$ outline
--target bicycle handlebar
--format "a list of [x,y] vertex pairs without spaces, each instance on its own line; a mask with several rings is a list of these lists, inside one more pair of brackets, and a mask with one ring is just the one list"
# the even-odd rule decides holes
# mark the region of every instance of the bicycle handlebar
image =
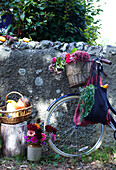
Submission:
[[105,59],[100,59],[101,62],[111,65],[113,63],[109,60]]

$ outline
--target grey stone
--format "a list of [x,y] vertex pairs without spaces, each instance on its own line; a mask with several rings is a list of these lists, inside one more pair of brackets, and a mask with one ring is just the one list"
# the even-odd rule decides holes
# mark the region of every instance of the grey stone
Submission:
[[77,50],[83,50],[84,48],[84,44],[86,43],[82,42],[77,42],[76,45]]
[[35,49],[42,49],[42,45],[43,44],[40,43],[36,44]]
[[108,49],[108,46],[104,45],[106,46],[103,46],[103,54],[106,54]]
[[76,47],[76,42],[71,42],[70,44],[69,42],[68,52],[70,53],[74,47],[75,49]]
[[22,68],[20,68],[18,72],[21,76],[24,76],[26,74],[26,70]]
[[55,43],[54,41],[54,49],[60,49],[60,48],[62,44],[60,41],[56,41]]
[[4,50],[6,51],[10,51],[12,49],[9,47],[5,47]]
[[59,49],[63,52],[66,51],[69,45],[67,44],[69,43],[64,43],[64,45]]
[[43,79],[40,77],[36,77],[35,81],[35,85],[38,86],[42,86],[43,84]]
[[29,90],[30,94],[34,93],[33,92],[33,90]]
[[57,45],[61,46],[59,45],[63,44],[59,41],[55,41],[57,42],[54,42],[54,46]]
[[58,89],[56,91],[57,94],[61,93],[61,91],[62,90]]
[[36,45],[36,42],[34,41],[30,41],[28,44],[28,45],[30,49],[34,49]]
[[40,70],[39,68],[37,71],[36,69],[36,74],[38,74],[42,72],[41,68]]
[[90,46],[91,45],[85,44],[84,47],[84,51],[88,51],[88,50]]
[[90,54],[90,55],[99,57],[100,53],[102,49],[102,47],[100,46],[90,46],[87,52]]
[[63,47],[64,43],[61,43],[56,45],[55,44],[54,49],[56,49],[61,51],[63,50],[59,50]]
[[21,42],[19,46],[18,45],[18,49],[23,49],[21,50],[25,49],[28,49],[29,47],[28,43],[24,42]]
[[12,48],[15,49],[16,49],[20,46],[21,42],[19,41],[20,42],[15,42],[12,44],[11,45]]
[[111,53],[112,55],[116,55],[116,51],[112,51]]
[[53,42],[48,40],[44,40],[40,42],[44,47],[48,47],[53,46]]

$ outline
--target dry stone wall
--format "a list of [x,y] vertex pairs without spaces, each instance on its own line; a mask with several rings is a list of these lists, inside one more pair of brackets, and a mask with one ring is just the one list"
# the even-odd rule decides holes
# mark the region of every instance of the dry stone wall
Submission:
[[[111,66],[104,64],[105,70],[109,76],[106,77],[106,81],[109,85],[108,91],[108,95],[113,106],[116,110],[116,51],[116,47],[110,46],[111,45],[103,46],[90,46],[84,42],[62,43],[58,41],[57,42],[53,42],[46,40],[39,42],[34,42],[32,41],[28,43],[22,42],[16,42],[11,45],[11,48],[5,43],[0,42],[0,100],[3,101],[8,93],[12,91],[17,91],[29,98],[32,104],[34,109],[37,110],[39,115],[43,121],[45,117],[48,106],[56,99],[62,95],[69,93],[78,92],[78,88],[70,88],[68,84],[68,80],[65,72],[60,75],[55,75],[47,69],[51,61],[52,57],[60,55],[63,52],[70,52],[75,46],[79,50],[83,50],[88,52],[92,58],[98,57],[100,54],[104,54],[105,58],[106,58],[112,61],[112,65]],[[113,141],[113,134],[107,133],[105,143],[108,144]],[[108,133],[110,130],[108,127]],[[110,137],[110,142],[109,140]]]

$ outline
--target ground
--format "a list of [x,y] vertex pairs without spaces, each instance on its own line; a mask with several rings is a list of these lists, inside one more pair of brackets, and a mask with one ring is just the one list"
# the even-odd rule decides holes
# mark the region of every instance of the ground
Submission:
[[[115,156],[111,151],[107,150],[107,154],[105,150],[105,156],[102,155],[103,150],[101,148],[101,152],[100,150],[96,151],[93,155],[86,156],[82,158],[66,158],[54,153],[54,152],[50,150],[46,152],[47,151],[43,151],[41,160],[38,162],[31,162],[26,160],[26,157],[17,156],[13,158],[1,158],[0,163],[0,170],[96,170],[115,170],[116,168],[116,158]],[[97,159],[95,159],[95,154]],[[94,154],[94,158],[93,156]]]

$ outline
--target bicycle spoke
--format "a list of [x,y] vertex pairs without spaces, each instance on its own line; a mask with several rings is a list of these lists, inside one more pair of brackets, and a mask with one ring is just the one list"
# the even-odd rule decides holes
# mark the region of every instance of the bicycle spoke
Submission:
[[[72,127],[71,128],[67,130],[63,133],[62,132],[62,136],[61,134],[55,141],[56,143],[58,139],[59,141],[61,137],[62,139],[62,137],[66,135],[65,134],[67,135],[69,131],[70,131],[75,128]],[[68,135],[65,139],[64,137],[64,140],[63,141],[68,138]]]
[[79,97],[75,95],[71,95],[73,96],[69,96],[62,98],[53,105],[50,110],[45,122],[46,122],[46,125],[50,125],[54,126],[57,130],[57,135],[60,137],[56,137],[56,139],[55,141],[51,141],[50,139],[49,143],[52,148],[55,152],[64,156],[79,156],[81,155],[90,153],[100,146],[100,145],[102,142],[104,135],[105,130],[103,125],[90,125],[85,127],[79,126],[76,127],[73,123],[73,120],[75,111],[78,101]]
[[74,130],[73,130],[70,135],[67,135],[67,137],[63,138],[62,141],[60,139],[60,143],[64,143],[63,142],[66,141],[65,144],[67,141],[65,140],[70,138],[69,137],[73,134]]

